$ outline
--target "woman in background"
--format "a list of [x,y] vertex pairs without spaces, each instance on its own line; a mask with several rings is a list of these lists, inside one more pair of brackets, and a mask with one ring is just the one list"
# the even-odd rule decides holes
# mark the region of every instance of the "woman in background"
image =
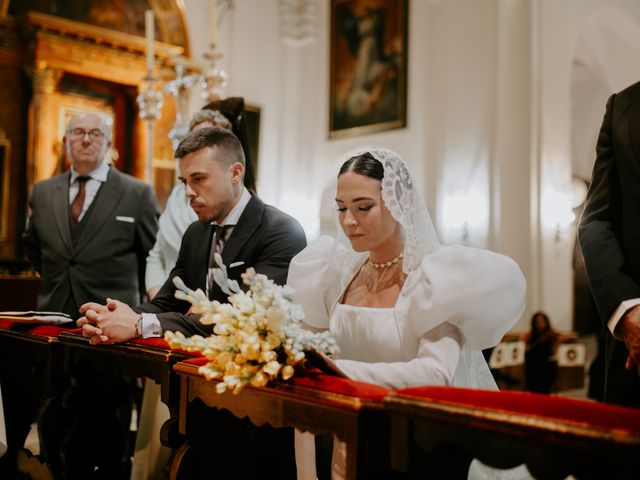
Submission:
[[535,312],[531,319],[531,330],[525,336],[526,347],[525,354],[525,364],[524,368],[525,376],[525,389],[531,392],[542,393],[551,393],[551,387],[557,375],[557,363],[554,357],[560,339],[560,335],[552,329],[548,316],[542,312]]

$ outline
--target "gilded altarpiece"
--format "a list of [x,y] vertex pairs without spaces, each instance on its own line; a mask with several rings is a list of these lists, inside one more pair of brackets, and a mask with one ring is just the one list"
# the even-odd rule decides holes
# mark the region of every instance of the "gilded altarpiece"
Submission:
[[[6,1],[0,5],[0,95],[0,128],[4,133],[4,142],[11,147],[4,149],[5,160],[9,166],[3,169],[6,188],[2,192],[2,222],[0,240],[0,260],[18,259],[21,255],[20,240],[26,218],[28,195],[33,184],[64,170],[68,166],[61,141],[65,123],[72,114],[79,111],[102,111],[113,118],[113,149],[111,156],[116,168],[144,179],[147,138],[147,130],[138,116],[138,106],[135,100],[146,74],[144,38],[138,35],[33,11],[12,16],[12,7],[6,8]],[[177,56],[188,54],[181,45],[188,45],[183,19],[179,18],[182,29],[171,30],[162,22],[177,22],[176,15],[181,15],[180,2],[171,2],[175,8],[170,12],[161,11],[156,17],[160,39],[163,32],[172,31],[174,45],[156,41],[155,50],[156,75],[169,78],[173,73],[172,62]],[[172,162],[173,152],[168,135],[175,117],[175,106],[171,98],[165,98],[161,119],[155,123],[153,163]],[[138,33],[143,22],[137,21],[134,33]],[[166,186],[158,185],[160,191],[166,190]]]

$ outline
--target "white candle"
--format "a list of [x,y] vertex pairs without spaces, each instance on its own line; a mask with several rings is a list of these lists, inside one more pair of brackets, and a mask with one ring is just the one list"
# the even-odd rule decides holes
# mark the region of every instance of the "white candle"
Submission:
[[216,4],[216,0],[209,0],[210,25],[210,43],[212,47],[216,44],[216,33],[217,25]]
[[149,72],[153,72],[154,66],[154,48],[155,44],[154,19],[154,14],[152,10],[145,10],[145,22],[146,44],[146,51],[147,69]]

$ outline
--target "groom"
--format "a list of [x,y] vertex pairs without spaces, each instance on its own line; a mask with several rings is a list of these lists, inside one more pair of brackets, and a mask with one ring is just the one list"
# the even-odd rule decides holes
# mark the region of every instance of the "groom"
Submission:
[[[240,142],[231,132],[218,128],[207,128],[190,133],[178,146],[175,155],[179,163],[180,181],[184,182],[186,194],[199,220],[190,225],[184,235],[177,262],[168,279],[151,302],[132,308],[119,300],[107,299],[106,305],[87,303],[80,308],[85,315],[77,323],[93,344],[123,342],[132,338],[162,336],[165,331],[179,331],[188,336],[196,334],[209,335],[213,328],[199,323],[200,315],[189,314],[190,303],[175,299],[174,277],[179,276],[189,288],[207,291],[210,299],[226,302],[226,296],[211,279],[209,272],[214,251],[219,252],[226,267],[229,278],[242,284],[240,275],[250,266],[279,284],[285,284],[291,259],[307,245],[304,231],[296,220],[275,208],[264,203],[243,186],[244,154]],[[218,474],[227,467],[229,474],[245,478],[261,477],[266,473],[274,478],[295,478],[295,465],[292,430],[288,429],[275,430],[269,427],[256,428],[246,420],[240,421],[227,412],[216,411],[194,404],[209,421],[190,425],[196,468],[202,479],[213,467]],[[250,448],[253,461],[247,463],[246,455]]]

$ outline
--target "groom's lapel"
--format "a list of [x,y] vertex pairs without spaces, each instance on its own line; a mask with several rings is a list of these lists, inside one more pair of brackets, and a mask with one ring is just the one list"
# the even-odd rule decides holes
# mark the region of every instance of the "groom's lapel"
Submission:
[[[222,251],[222,257],[224,264],[228,266],[235,261],[241,261],[245,260],[241,255],[243,248],[259,227],[261,223],[264,210],[264,203],[258,198],[252,195],[251,199],[245,208],[236,225],[226,242]],[[245,268],[252,266],[248,265]]]

